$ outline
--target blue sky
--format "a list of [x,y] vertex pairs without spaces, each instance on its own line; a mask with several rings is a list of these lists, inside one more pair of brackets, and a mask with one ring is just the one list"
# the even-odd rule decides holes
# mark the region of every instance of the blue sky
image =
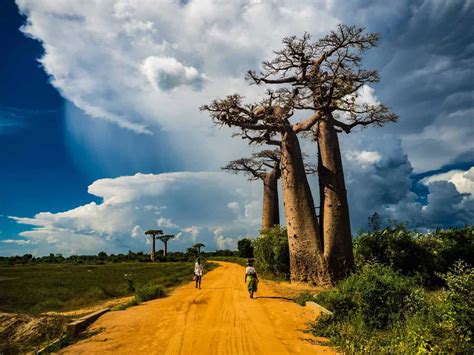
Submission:
[[17,236],[20,230],[26,229],[5,217],[11,215],[31,215],[41,210],[59,211],[73,207],[77,203],[82,203],[90,199],[86,192],[87,186],[91,181],[74,166],[66,149],[64,138],[64,99],[48,82],[48,77],[37,61],[43,53],[42,46],[37,42],[27,38],[18,30],[24,21],[13,1],[2,2],[0,16],[0,39],[3,44],[3,52],[0,58],[0,158],[2,169],[0,176],[1,189],[0,196],[0,238],[5,239]]
[[[9,0],[2,2],[0,14],[0,80],[0,255],[66,253],[122,252],[149,249],[143,230],[158,227],[179,235],[170,249],[182,249],[199,239],[211,248],[233,248],[238,237],[257,234],[260,217],[260,185],[218,171],[228,161],[253,152],[244,142],[231,138],[231,130],[217,130],[198,107],[216,97],[239,91],[250,98],[260,95],[259,88],[248,86],[243,79],[246,69],[258,68],[261,61],[269,58],[284,36],[310,31],[316,39],[341,23],[361,25],[382,35],[381,45],[367,55],[366,66],[380,70],[382,82],[363,91],[364,99],[384,102],[400,116],[400,122],[381,128],[364,130],[341,138],[350,203],[353,232],[366,227],[368,216],[376,211],[385,218],[403,221],[413,228],[425,229],[472,224],[474,217],[474,151],[473,30],[470,22],[474,12],[474,4],[469,0],[380,2],[323,0],[279,1],[238,0],[226,2],[193,0],[186,2],[119,0],[81,2],[57,1]],[[302,142],[308,155],[315,157],[314,143]]]

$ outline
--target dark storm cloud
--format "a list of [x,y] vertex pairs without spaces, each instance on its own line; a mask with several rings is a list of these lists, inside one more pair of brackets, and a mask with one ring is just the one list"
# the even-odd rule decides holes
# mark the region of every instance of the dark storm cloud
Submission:
[[[369,52],[366,59],[367,66],[379,69],[382,83],[376,86],[376,95],[400,116],[398,124],[385,127],[382,131],[400,134],[405,150],[417,171],[440,168],[442,165],[450,163],[459,156],[472,155],[472,145],[467,144],[464,149],[460,147],[455,151],[449,148],[449,142],[439,138],[433,131],[439,130],[451,135],[454,141],[465,140],[464,132],[474,133],[473,117],[474,73],[474,27],[471,22],[474,17],[474,2],[461,0],[443,1],[428,0],[383,2],[381,1],[336,2],[334,9],[343,22],[364,26],[370,31],[380,33],[382,39],[379,47]],[[423,134],[415,139],[414,134]],[[438,157],[434,156],[439,149],[440,153]]]
[[[357,142],[348,142],[345,163],[351,222],[353,232],[367,228],[368,217],[376,212],[381,216],[386,224],[391,220],[404,223],[410,228],[431,229],[438,227],[462,226],[474,223],[474,200],[470,194],[459,192],[455,185],[449,181],[435,181],[423,183],[418,176],[412,174],[413,169],[407,156],[403,151],[400,140],[389,136],[380,136],[368,142],[362,136]],[[369,155],[369,151],[374,156],[381,157],[370,162],[362,158]],[[474,180],[470,174],[466,173],[465,179],[470,181]],[[366,150],[360,150],[362,145]],[[384,147],[381,142],[387,143]]]

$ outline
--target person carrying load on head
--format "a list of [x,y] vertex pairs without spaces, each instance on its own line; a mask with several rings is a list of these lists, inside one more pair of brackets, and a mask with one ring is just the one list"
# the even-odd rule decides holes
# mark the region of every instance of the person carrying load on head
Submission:
[[247,261],[247,265],[245,275],[245,281],[247,284],[248,291],[251,299],[252,298],[253,298],[254,293],[257,292],[257,288],[259,280],[258,279],[256,271],[251,260],[250,259]]

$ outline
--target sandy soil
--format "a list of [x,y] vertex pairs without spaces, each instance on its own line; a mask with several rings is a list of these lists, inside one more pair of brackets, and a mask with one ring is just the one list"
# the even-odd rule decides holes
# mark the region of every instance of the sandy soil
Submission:
[[100,353],[133,354],[139,353],[148,354],[299,354],[334,353],[330,348],[314,344],[315,338],[303,332],[307,327],[307,323],[315,319],[318,315],[316,310],[302,307],[291,301],[285,299],[285,286],[294,292],[298,286],[261,281],[255,299],[250,299],[246,291],[244,281],[244,267],[235,264],[218,262],[221,266],[203,277],[202,290],[197,290],[192,283],[178,288],[167,298],[155,300],[121,311],[111,312],[103,316],[93,325],[91,329],[104,329],[98,334],[62,350],[65,354],[95,354]]

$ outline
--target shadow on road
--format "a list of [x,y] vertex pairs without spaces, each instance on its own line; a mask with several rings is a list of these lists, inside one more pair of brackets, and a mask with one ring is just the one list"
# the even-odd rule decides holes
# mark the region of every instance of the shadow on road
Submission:
[[293,301],[293,299],[291,298],[280,296],[257,296],[253,298],[258,299],[280,299],[289,301]]

